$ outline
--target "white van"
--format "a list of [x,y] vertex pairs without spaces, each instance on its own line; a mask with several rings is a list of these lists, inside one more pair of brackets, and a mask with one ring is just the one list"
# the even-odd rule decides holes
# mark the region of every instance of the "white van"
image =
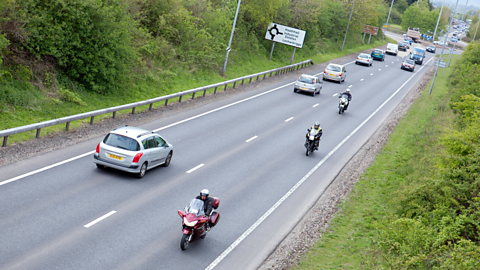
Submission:
[[388,43],[387,46],[386,53],[388,54],[392,54],[396,56],[397,56],[398,52],[398,45],[396,44]]

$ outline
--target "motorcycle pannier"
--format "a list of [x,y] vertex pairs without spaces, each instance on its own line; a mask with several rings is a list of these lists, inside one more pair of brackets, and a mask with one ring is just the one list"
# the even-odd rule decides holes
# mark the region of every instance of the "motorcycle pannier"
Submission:
[[214,199],[213,208],[216,209],[218,208],[220,202],[219,198],[215,197],[213,197]]
[[210,218],[209,223],[210,227],[214,227],[217,224],[220,217],[220,214],[217,212],[213,212]]

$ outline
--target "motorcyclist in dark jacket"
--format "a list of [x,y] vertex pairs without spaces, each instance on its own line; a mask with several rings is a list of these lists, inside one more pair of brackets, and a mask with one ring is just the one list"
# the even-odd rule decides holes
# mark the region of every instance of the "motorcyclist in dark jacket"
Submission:
[[200,195],[195,198],[203,201],[204,203],[204,211],[206,216],[210,216],[211,213],[213,209],[214,199],[215,198],[209,197],[209,190],[207,189],[203,189],[202,191],[201,189]]
[[348,96],[348,102],[346,106],[344,108],[345,112],[346,111],[349,105],[352,98],[352,96],[350,92],[350,89],[347,89],[346,92],[340,94],[342,95],[339,96],[346,95]]

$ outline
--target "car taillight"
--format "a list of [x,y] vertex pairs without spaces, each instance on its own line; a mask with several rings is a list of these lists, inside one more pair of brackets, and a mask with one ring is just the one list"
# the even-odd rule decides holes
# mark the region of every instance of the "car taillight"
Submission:
[[326,73],[326,69],[325,68],[324,73]]
[[139,159],[142,157],[143,153],[137,153],[134,158],[132,162],[134,163],[138,163]]
[[355,58],[358,60],[359,58],[360,57]]
[[99,143],[96,148],[96,153],[99,153],[100,147],[100,143]]
[[367,62],[369,62],[369,59],[367,59]]
[[342,73],[340,73],[339,75],[341,78],[342,74]]

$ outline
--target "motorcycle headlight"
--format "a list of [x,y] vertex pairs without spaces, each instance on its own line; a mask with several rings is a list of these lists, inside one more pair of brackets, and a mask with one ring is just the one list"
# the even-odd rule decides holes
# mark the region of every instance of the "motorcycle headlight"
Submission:
[[184,224],[189,227],[194,227],[197,223],[198,221],[197,220],[192,222],[189,222],[185,216],[184,218]]

